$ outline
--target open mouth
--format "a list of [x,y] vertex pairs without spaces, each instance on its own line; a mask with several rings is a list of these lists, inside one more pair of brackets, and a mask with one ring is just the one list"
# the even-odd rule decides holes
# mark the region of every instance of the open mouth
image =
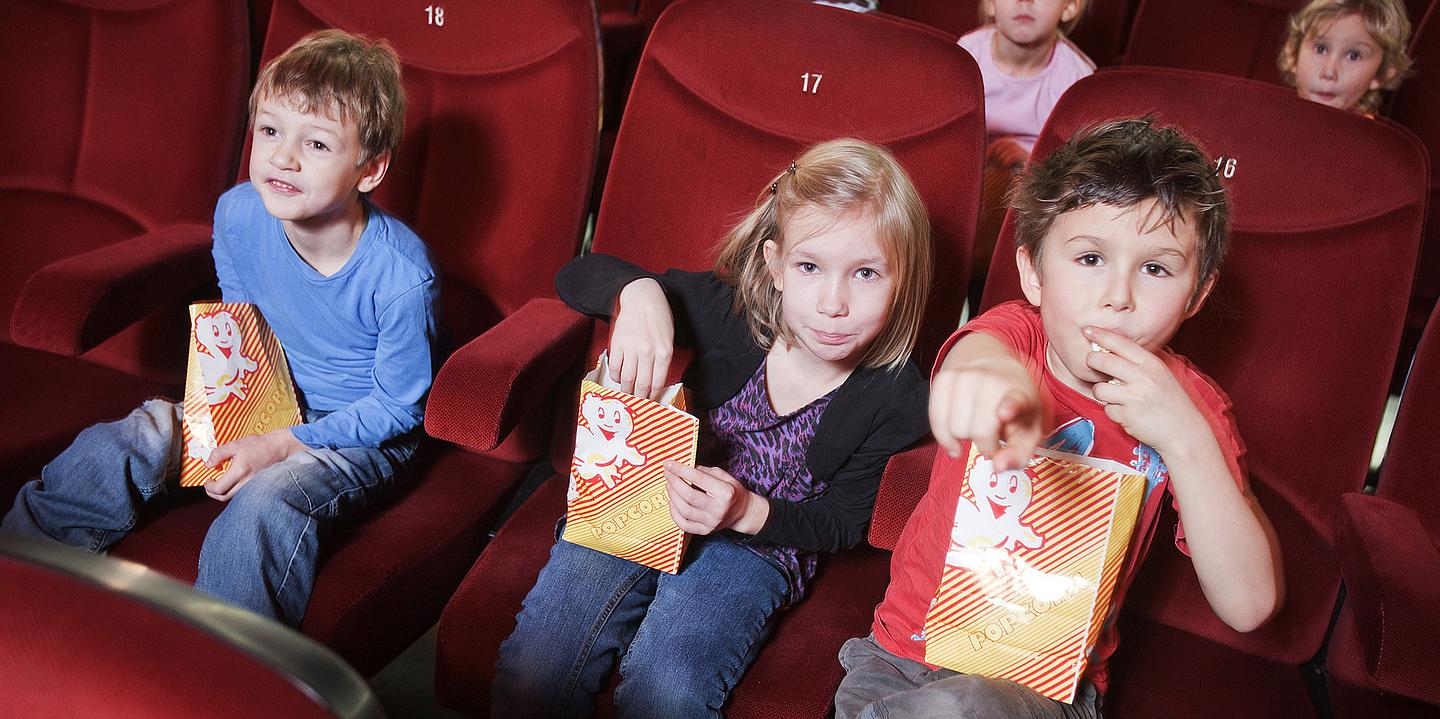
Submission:
[[265,181],[267,185],[278,193],[285,194],[299,194],[299,188],[287,182],[274,178],[270,178]]

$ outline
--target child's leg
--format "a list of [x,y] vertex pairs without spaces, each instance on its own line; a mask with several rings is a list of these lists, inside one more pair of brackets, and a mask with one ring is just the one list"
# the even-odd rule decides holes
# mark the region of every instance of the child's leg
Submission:
[[415,450],[419,439],[410,437],[390,441],[379,448],[309,449],[259,471],[240,488],[208,530],[201,552],[195,588],[292,626],[298,626],[308,603],[316,574],[320,543],[336,523],[356,518],[395,487]]
[[501,645],[491,693],[491,717],[587,717],[593,712],[593,698],[617,658],[624,653],[655,595],[657,570],[558,539],[551,551],[550,558],[526,598],[514,632]]
[[0,528],[8,532],[53,539],[92,551],[103,551],[124,537],[135,526],[139,505],[165,493],[167,481],[178,474],[182,441],[180,405],[161,400],[150,400],[119,421],[93,425],[80,433],[72,444],[42,470],[41,479],[28,482],[21,488],[10,511],[0,523]]
[[918,662],[896,656],[876,644],[872,638],[857,638],[848,641],[841,649],[840,660],[847,671],[835,698],[835,719],[879,719],[883,717],[905,717],[915,719],[945,719],[962,716],[968,719],[1097,719],[1101,716],[1100,701],[1092,685],[1083,682],[1072,705],[1054,701],[1012,682],[959,673],[944,669],[932,670]]
[[654,600],[620,666],[622,681],[615,693],[617,716],[632,719],[722,717],[721,710],[729,694],[754,659],[772,624],[772,617],[788,596],[788,580],[775,565],[721,534],[697,540],[689,560],[678,575],[660,575]]

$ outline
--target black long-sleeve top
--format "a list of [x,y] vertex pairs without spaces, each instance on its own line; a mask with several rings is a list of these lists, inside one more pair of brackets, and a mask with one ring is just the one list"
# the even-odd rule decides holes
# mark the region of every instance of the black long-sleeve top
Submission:
[[[927,433],[928,384],[912,360],[897,370],[858,367],[836,391],[821,418],[807,453],[806,464],[815,480],[829,483],[824,493],[798,503],[768,497],[770,514],[763,528],[749,541],[794,547],[806,551],[835,551],[853,546],[863,539],[885,465],[891,455],[915,442]],[[682,377],[698,408],[709,412],[736,395],[759,368],[767,353],[754,340],[746,318],[735,310],[735,289],[709,272],[668,271],[657,275],[610,255],[588,254],[571,260],[557,275],[556,287],[561,299],[579,312],[609,320],[621,289],[641,277],[655,279],[665,291],[674,317],[676,345],[692,350],[693,358]]]

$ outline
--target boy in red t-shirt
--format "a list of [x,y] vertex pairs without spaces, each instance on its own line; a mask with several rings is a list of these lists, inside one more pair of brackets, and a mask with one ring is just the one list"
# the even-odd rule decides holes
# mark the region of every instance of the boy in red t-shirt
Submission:
[[[1182,522],[1174,534],[1177,546],[1191,557],[1207,599],[1218,616],[1237,631],[1253,631],[1277,611],[1283,594],[1278,548],[1268,521],[1249,490],[1241,463],[1243,451],[1225,393],[1188,361],[1165,348],[1183,321],[1196,313],[1214,284],[1228,238],[1228,201],[1205,155],[1179,133],[1147,118],[1111,122],[1079,134],[1028,171],[1014,200],[1017,258],[1025,299],[997,306],[960,328],[942,349],[933,374],[930,413],[933,434],[944,451],[937,457],[934,476],[957,480],[932,482],[896,544],[886,596],[876,610],[871,636],[847,641],[839,657],[847,672],[836,695],[836,717],[1098,717],[1107,683],[1107,660],[1118,644],[1114,616],[1154,534],[1165,491],[1171,491]],[[1022,468],[1037,446],[1120,462],[1146,475],[1148,481],[1140,519],[1105,621],[1073,704],[1059,703],[1013,682],[963,674],[925,664],[924,619],[940,581],[959,503],[966,451],[970,442],[1001,471]]]

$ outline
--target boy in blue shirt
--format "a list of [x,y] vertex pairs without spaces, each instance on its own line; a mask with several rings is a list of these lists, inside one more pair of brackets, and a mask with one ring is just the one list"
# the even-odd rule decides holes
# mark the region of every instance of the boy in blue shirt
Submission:
[[[436,360],[438,278],[423,242],[406,226],[365,199],[381,183],[403,131],[404,99],[398,58],[388,44],[329,29],[306,36],[263,69],[250,99],[251,139],[250,180],[224,193],[215,209],[213,254],[224,301],[255,303],[284,347],[306,419],[302,425],[234,441],[216,448],[206,461],[211,467],[230,462],[224,474],[204,487],[210,497],[228,504],[209,529],[200,554],[196,588],[297,627],[312,591],[321,540],[337,522],[353,519],[392,490],[409,469]],[[153,399],[119,421],[92,426],[21,490],[0,528],[103,552],[134,528],[140,508],[173,487],[182,458],[181,405]]]

